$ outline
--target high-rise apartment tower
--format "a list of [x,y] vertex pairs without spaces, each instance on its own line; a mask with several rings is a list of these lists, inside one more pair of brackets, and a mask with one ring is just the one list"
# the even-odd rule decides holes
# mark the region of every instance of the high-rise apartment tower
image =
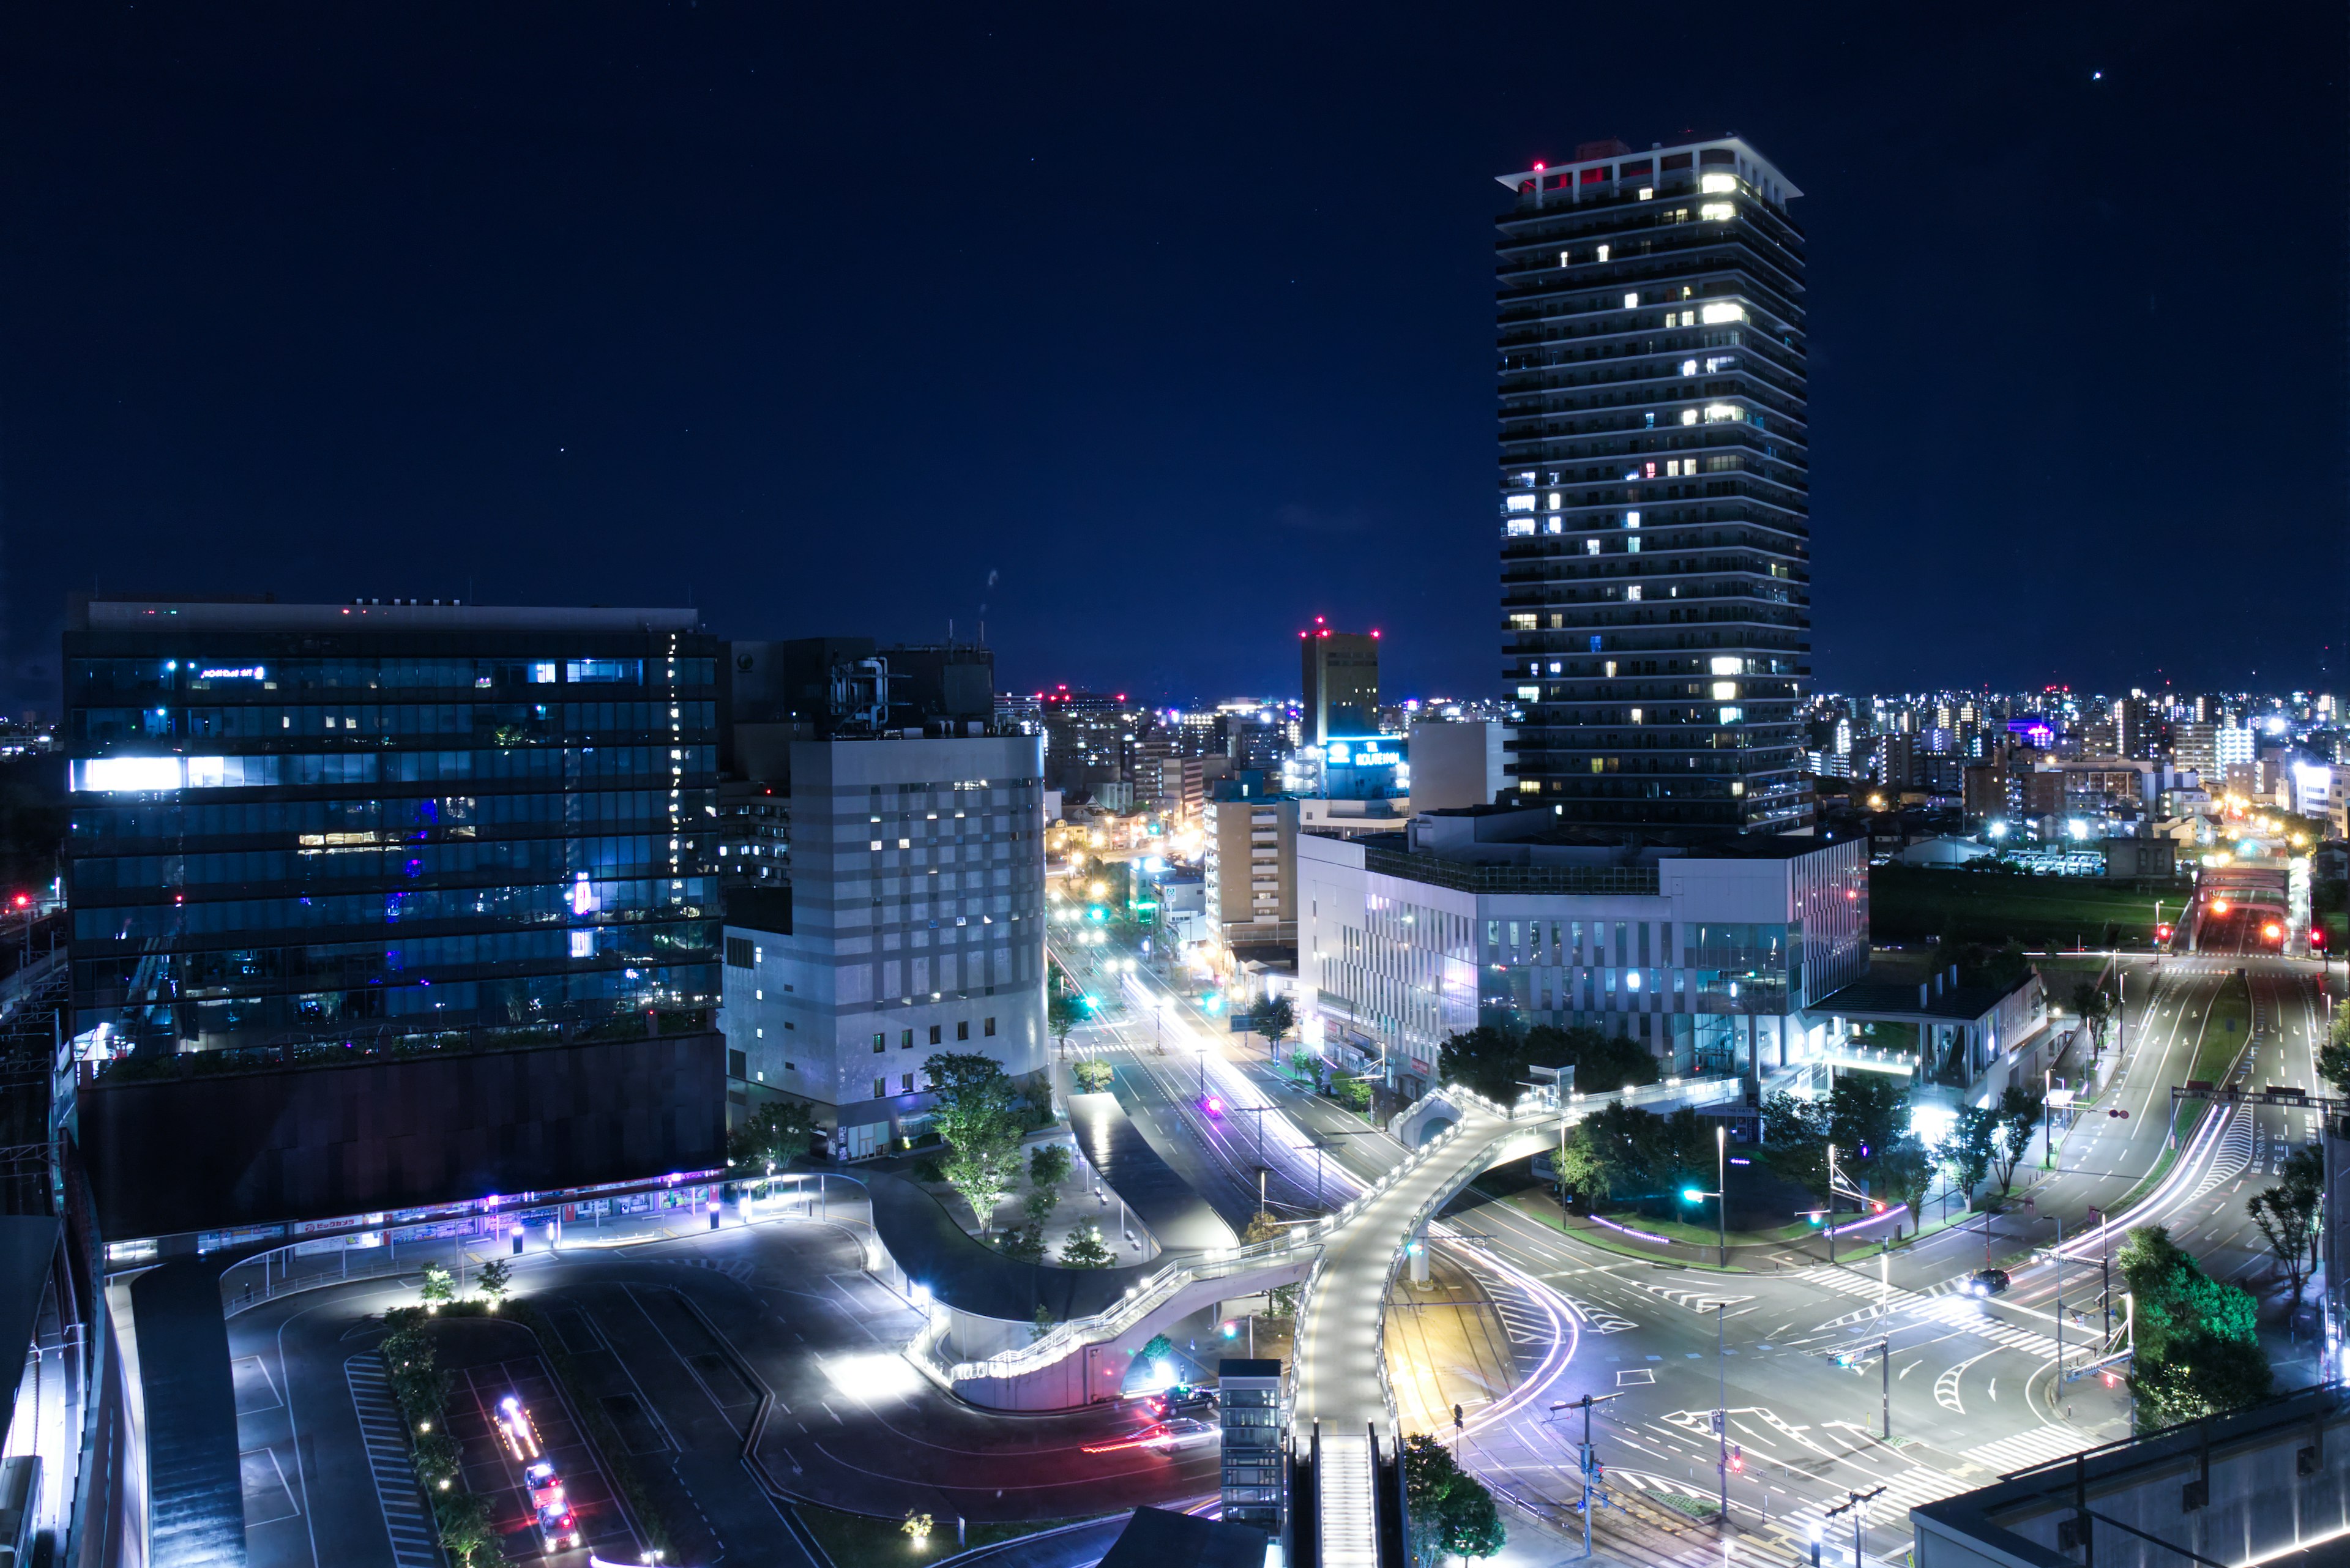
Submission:
[[1321,745],[1332,736],[1357,736],[1376,732],[1378,684],[1378,631],[1365,634],[1340,632],[1328,628],[1323,617],[1316,617],[1313,628],[1300,631],[1305,729],[1303,744]]
[[1810,654],[1803,237],[1786,210],[1800,192],[1743,140],[1731,137],[1633,151],[1617,140],[1580,146],[1575,161],[1498,177],[1516,200],[1496,223],[1504,680],[1523,711],[1515,760],[1520,792],[1558,803],[1566,820],[1600,825],[1785,831],[1808,821],[1809,801],[1799,774],[1797,704]]

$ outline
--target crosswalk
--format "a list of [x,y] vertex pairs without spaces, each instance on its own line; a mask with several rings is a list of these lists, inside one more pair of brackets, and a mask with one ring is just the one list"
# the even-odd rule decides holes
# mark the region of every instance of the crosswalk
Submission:
[[1752,1295],[1723,1295],[1711,1293],[1682,1290],[1641,1281],[1635,1280],[1627,1282],[1646,1292],[1695,1313],[1711,1314],[1718,1307],[1734,1305],[1753,1300]]
[[2092,1445],[2079,1434],[2051,1427],[2040,1427],[1966,1451],[1965,1458],[1988,1469],[2006,1474],[2070,1455]]
[[[1992,1317],[1974,1298],[1960,1294],[1954,1282],[1944,1282],[1922,1293],[1898,1287],[1884,1291],[1878,1283],[1846,1271],[1823,1268],[1804,1271],[1804,1282],[1869,1299],[1889,1310],[1890,1314],[1907,1314],[1987,1338],[1996,1344],[2043,1358],[2054,1358],[2059,1348],[2054,1337]],[[1865,1312],[1838,1318],[1832,1326],[1849,1326],[1871,1315]]]
[[390,1542],[395,1568],[442,1568],[435,1528],[419,1493],[401,1419],[390,1389],[380,1354],[369,1352],[349,1357],[345,1364],[346,1374],[380,1507]]

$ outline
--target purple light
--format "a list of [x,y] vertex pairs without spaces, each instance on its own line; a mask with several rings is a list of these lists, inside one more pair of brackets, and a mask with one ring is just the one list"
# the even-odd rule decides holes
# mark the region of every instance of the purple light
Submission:
[[1831,1233],[1839,1235],[1894,1218],[1908,1211],[1908,1204],[1894,1205],[1881,1213],[1867,1216],[1834,1230]]
[[1627,1235],[1668,1245],[1671,1244],[1671,1238],[1638,1231],[1593,1214],[1590,1218],[1596,1222]]

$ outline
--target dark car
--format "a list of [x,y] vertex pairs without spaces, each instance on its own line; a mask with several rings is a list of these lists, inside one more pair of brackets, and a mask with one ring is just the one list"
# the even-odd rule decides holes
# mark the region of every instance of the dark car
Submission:
[[1161,1418],[1179,1416],[1213,1415],[1217,1408],[1217,1395],[1214,1389],[1177,1386],[1170,1387],[1146,1401],[1151,1412]]
[[1995,1268],[1984,1268],[1969,1276],[1964,1287],[1966,1293],[1985,1298],[2002,1293],[2010,1286],[2010,1276],[2005,1271]]

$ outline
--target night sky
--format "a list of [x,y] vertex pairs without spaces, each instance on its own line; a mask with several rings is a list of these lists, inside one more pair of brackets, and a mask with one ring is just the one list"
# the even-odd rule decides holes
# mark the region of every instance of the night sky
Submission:
[[1794,180],[1810,243],[1815,667],[1822,686],[2341,687],[2346,616],[2344,8],[2107,4],[1955,7],[534,5],[22,5],[0,15],[0,487],[9,701],[49,709],[67,592],[452,596],[485,602],[694,604],[726,635],[989,636],[1005,687],[1059,681],[1176,700],[1295,690],[1295,628],[1315,614],[1383,633],[1390,691],[1492,696],[1499,685],[1491,233],[1501,174],[1612,133],[1636,144],[1735,130]]

